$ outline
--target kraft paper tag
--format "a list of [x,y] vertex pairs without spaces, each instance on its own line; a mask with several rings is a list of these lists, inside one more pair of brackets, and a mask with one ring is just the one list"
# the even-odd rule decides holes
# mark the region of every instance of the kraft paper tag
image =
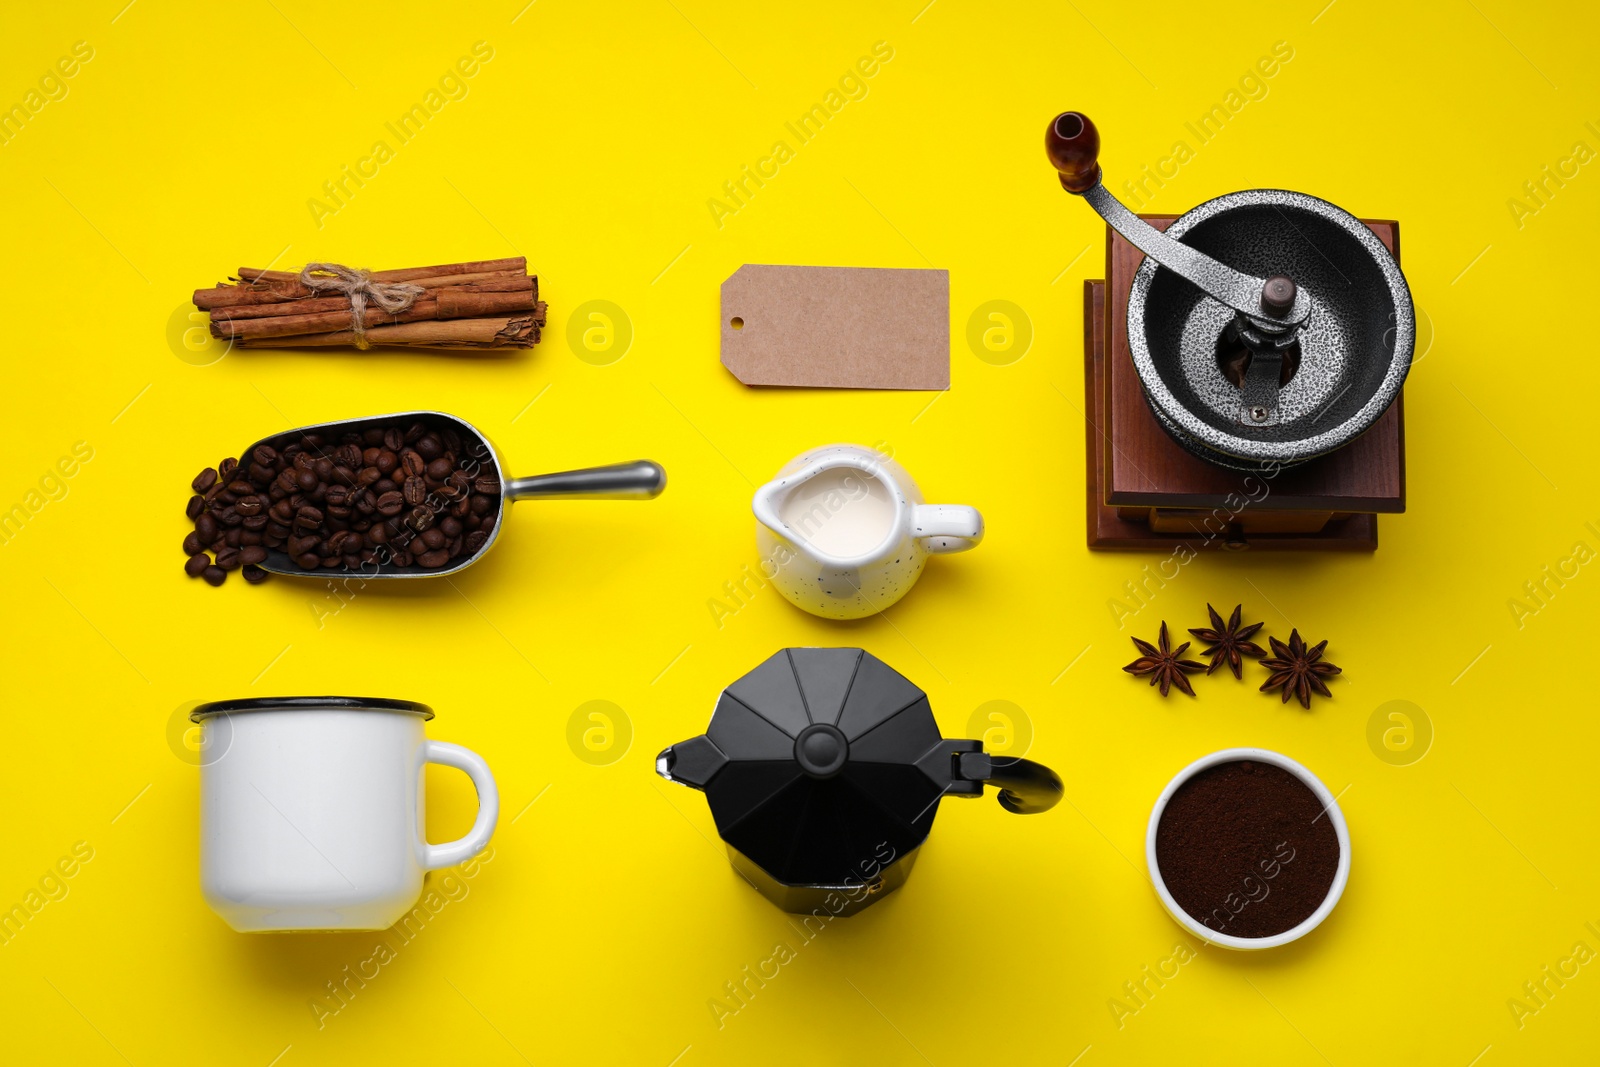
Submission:
[[723,364],[745,385],[869,389],[944,390],[949,388],[949,282],[946,270],[819,267],[745,264],[721,285],[721,356]]

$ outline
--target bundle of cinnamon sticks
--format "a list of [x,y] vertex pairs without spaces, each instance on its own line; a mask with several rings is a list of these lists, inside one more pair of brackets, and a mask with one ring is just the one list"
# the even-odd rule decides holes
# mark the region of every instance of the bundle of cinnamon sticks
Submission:
[[537,276],[528,275],[525,257],[509,258],[371,272],[364,277],[372,283],[407,283],[424,291],[408,294],[409,307],[391,314],[367,302],[358,331],[353,319],[351,295],[310,288],[301,281],[301,272],[240,268],[232,282],[194,291],[194,306],[209,313],[211,336],[250,348],[354,346],[388,346],[449,349],[528,348],[537,343],[546,320],[546,304],[538,300]]

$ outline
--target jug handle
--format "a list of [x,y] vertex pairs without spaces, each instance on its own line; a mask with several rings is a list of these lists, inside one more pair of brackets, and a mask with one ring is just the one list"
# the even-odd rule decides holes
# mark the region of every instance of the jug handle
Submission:
[[912,517],[913,535],[929,553],[950,553],[968,550],[977,546],[984,536],[984,524],[981,514],[973,507],[962,505],[937,505],[919,504],[914,507]]
[[958,771],[961,778],[997,787],[1000,791],[997,800],[1007,811],[1018,814],[1034,814],[1049,810],[1062,799],[1064,789],[1060,777],[1048,767],[1026,759],[991,755],[980,751],[961,753],[958,758]]

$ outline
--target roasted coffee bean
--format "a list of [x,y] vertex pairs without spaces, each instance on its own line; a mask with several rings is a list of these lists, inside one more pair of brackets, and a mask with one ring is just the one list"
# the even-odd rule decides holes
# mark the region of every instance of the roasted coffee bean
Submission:
[[404,501],[407,505],[416,506],[421,505],[427,498],[427,491],[425,483],[421,477],[413,476],[407,478],[404,484],[403,493]]
[[321,558],[315,551],[299,554],[293,558],[297,566],[304,570],[315,570],[321,565]]
[[439,529],[445,537],[453,538],[461,535],[463,531],[462,523],[457,519],[453,517],[447,517],[439,522]]
[[198,474],[191,483],[196,493],[204,493],[218,483],[218,473],[215,469],[207,467]]
[[398,452],[404,443],[404,437],[402,431],[396,427],[391,427],[384,430],[382,438],[384,447],[391,452]]
[[499,495],[501,491],[501,484],[498,477],[480,476],[473,481],[472,487],[475,493],[489,495]]
[[447,450],[451,452],[459,453],[461,449],[462,443],[460,436],[453,428],[447,426],[440,430],[440,436]]
[[381,445],[385,434],[385,429],[381,427],[370,427],[362,432],[361,439],[364,446],[376,446]]
[[206,582],[215,587],[222,585],[227,577],[227,572],[220,567],[212,565],[206,567],[202,572],[202,576]]
[[449,560],[449,553],[443,549],[426,552],[416,557],[416,562],[424,567],[434,569],[444,566]]
[[320,481],[314,470],[302,469],[297,472],[294,487],[303,492],[309,492],[315,489]]
[[463,524],[468,531],[473,531],[477,529],[482,521],[480,517],[470,512],[462,518]]
[[410,526],[419,533],[430,529],[435,520],[435,511],[427,505],[419,505],[413,509],[407,521]]
[[244,518],[230,505],[216,513],[217,519],[223,526],[230,527],[239,525]]
[[216,538],[218,534],[218,524],[214,516],[209,512],[204,512],[195,521],[195,528],[201,541],[208,543]]
[[220,461],[217,467],[219,478],[224,481],[230,480],[239,467],[239,461],[231,456]]
[[372,464],[385,476],[393,473],[400,465],[399,457],[395,452],[385,449],[379,452]]
[[466,496],[461,496],[451,503],[449,510],[450,514],[458,518],[462,518],[470,514],[471,502],[474,499],[483,499],[481,498],[470,498]]
[[406,502],[401,493],[392,491],[377,497],[376,506],[378,512],[386,517],[399,514]]
[[252,463],[248,469],[247,474],[252,483],[263,486],[269,484],[276,478],[277,472],[274,467]]
[[355,484],[356,477],[355,470],[347,466],[337,464],[328,477],[329,484],[336,484],[348,486]]
[[233,527],[226,531],[223,539],[226,546],[233,548],[238,548],[241,543],[241,538],[243,531],[241,527]]
[[272,466],[278,461],[279,455],[276,449],[269,445],[263,444],[256,447],[251,455],[255,462],[264,466]]
[[334,532],[327,540],[326,545],[329,554],[343,555],[359,550],[361,540],[360,535],[347,531]]
[[[245,547],[262,545],[263,535],[260,531],[253,530],[246,526],[241,532],[240,541],[240,545]],[[246,520],[247,524],[251,520]]]
[[464,540],[460,537],[455,537],[447,544],[446,549],[450,556],[454,558],[463,554],[464,544]]
[[240,499],[234,506],[235,510],[241,515],[247,518],[260,515],[264,509],[263,501],[257,496],[250,496]]
[[293,458],[293,466],[296,471],[313,471],[316,459],[314,455],[304,451],[300,451],[295,454]]
[[269,522],[264,528],[265,535],[280,539],[287,538],[292,532],[291,527],[283,523],[275,522]]
[[256,565],[250,564],[246,564],[241,571],[242,577],[250,584],[260,584],[268,578],[269,572]]
[[372,485],[383,479],[383,475],[376,466],[369,466],[362,468],[357,474],[355,483],[363,487]]
[[344,444],[334,452],[333,460],[336,465],[352,469],[359,468],[363,464],[362,450],[357,444]]
[[413,444],[429,431],[426,424],[419,421],[411,424],[404,433],[403,441],[407,444]]
[[408,567],[412,565],[413,558],[410,552],[402,549],[394,553],[391,558],[394,566],[399,567]]
[[427,469],[427,462],[415,449],[406,449],[400,453],[401,468],[407,477],[421,477]]
[[370,516],[376,512],[376,497],[370,489],[362,488],[355,493],[352,498],[353,503],[358,512],[364,516]]
[[204,541],[198,531],[191,531],[183,540],[183,550],[186,556],[192,557],[196,556],[204,551]]
[[259,564],[267,558],[266,550],[259,546],[246,546],[240,550],[240,560],[242,564]]
[[473,514],[481,517],[490,513],[494,508],[494,503],[484,495],[476,495],[471,498],[470,509]]
[[420,536],[419,540],[428,550],[435,550],[443,548],[449,539],[437,528],[431,528],[424,531]]
[[387,543],[390,537],[390,532],[385,524],[379,523],[374,525],[365,533],[365,539],[372,544],[379,545]]
[[430,461],[440,456],[443,451],[443,447],[437,435],[431,432],[426,434],[417,441],[414,446],[423,458]]
[[289,468],[280,473],[275,484],[285,492],[290,493],[298,491],[299,487],[299,470],[295,468]]
[[[441,458],[436,458],[429,463],[426,472],[429,477],[441,481],[449,477],[453,469],[452,465],[448,460]],[[424,441],[430,440],[426,437]]]
[[242,527],[247,531],[257,531],[264,530],[270,522],[265,514],[256,514],[256,515],[244,517],[241,522]]
[[322,524],[324,517],[322,511],[309,505],[301,507],[296,513],[294,525],[303,529],[314,529]]
[[495,524],[495,516],[491,515],[483,518],[480,528],[483,532],[487,533],[491,532]]
[[193,520],[204,510],[205,504],[204,498],[197,494],[191,496],[186,506],[186,515],[188,519]]
[[203,553],[189,556],[185,564],[185,572],[190,578],[198,577],[212,564],[209,556]]
[[242,565],[241,552],[237,547],[225,547],[216,555],[215,565],[226,571],[232,571]]
[[327,504],[333,506],[342,506],[348,504],[352,495],[352,490],[348,486],[334,485],[328,487],[324,500]]

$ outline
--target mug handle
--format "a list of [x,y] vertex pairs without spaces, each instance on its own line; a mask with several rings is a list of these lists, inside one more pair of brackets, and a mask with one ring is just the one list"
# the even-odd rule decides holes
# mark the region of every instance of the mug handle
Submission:
[[424,749],[424,762],[453,767],[463,771],[470,777],[476,790],[479,804],[474,824],[465,836],[455,841],[436,845],[423,841],[423,869],[433,870],[460,863],[478,854],[487,846],[497,823],[499,808],[499,796],[493,776],[486,762],[476,753],[464,747],[449,743],[427,740]]
[[921,504],[914,507],[912,517],[913,535],[929,553],[953,553],[973,549],[983,538],[984,524],[981,514],[973,507],[962,505],[933,505]]

